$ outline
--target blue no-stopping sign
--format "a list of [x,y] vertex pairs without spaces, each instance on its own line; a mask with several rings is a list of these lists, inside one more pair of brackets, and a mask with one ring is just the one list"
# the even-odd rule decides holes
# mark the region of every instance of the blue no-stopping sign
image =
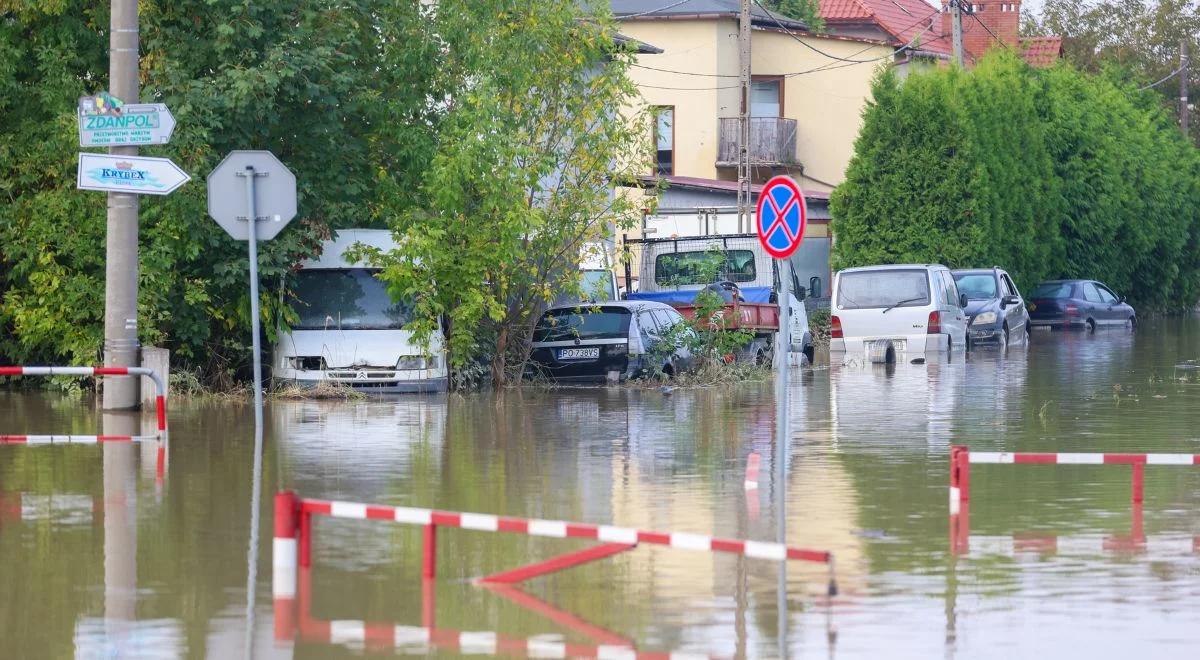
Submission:
[[766,183],[759,196],[756,211],[756,227],[760,243],[768,254],[777,259],[784,259],[790,256],[802,243],[807,222],[807,215],[804,197],[798,185],[790,176],[775,176]]

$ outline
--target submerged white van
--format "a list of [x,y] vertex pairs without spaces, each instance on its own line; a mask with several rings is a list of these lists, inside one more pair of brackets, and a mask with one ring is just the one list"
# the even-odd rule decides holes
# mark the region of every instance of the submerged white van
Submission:
[[954,351],[966,351],[966,296],[960,294],[949,269],[941,265],[911,265],[885,265],[845,269],[835,274],[831,305],[831,361],[836,362],[854,358],[880,363],[947,357]]
[[295,285],[295,298],[290,303],[299,318],[289,330],[280,330],[273,348],[272,379],[276,385],[290,384],[310,388],[322,382],[340,383],[371,394],[446,391],[448,382],[448,373],[440,335],[427,349],[413,342],[411,333],[402,328],[410,319],[410,306],[392,301],[383,282],[374,277],[379,270],[362,263],[346,261],[344,252],[357,242],[386,250],[396,247],[389,231],[354,229],[338,231],[334,240],[326,242],[319,257],[302,263]]

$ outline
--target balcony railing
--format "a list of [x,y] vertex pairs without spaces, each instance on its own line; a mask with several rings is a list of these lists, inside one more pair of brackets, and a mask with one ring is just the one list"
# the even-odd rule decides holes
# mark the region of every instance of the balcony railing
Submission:
[[[796,139],[797,121],[793,119],[770,117],[752,117],[750,121],[750,131],[749,154],[752,165],[769,166],[797,166],[796,149]],[[721,167],[738,167],[740,136],[739,118],[719,118],[719,148],[716,166]]]

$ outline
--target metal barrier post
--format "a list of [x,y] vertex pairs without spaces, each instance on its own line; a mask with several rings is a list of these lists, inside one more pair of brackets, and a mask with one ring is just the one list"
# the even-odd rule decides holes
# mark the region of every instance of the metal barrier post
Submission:
[[432,522],[424,526],[423,537],[423,566],[422,577],[426,579],[432,579],[436,578],[436,552],[437,548],[436,543],[437,530],[435,524]]
[[273,564],[274,636],[275,641],[285,641],[294,639],[296,630],[295,609],[298,547],[297,543],[299,502],[293,491],[281,491],[275,495],[274,514]]
[[1144,497],[1144,464],[1140,462],[1136,462],[1132,464],[1132,484],[1131,491],[1132,501],[1135,505],[1143,503]]

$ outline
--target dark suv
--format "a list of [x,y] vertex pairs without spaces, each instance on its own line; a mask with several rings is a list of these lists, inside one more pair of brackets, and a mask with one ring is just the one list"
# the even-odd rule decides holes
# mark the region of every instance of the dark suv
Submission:
[[556,381],[577,382],[614,382],[640,376],[661,373],[671,376],[689,368],[693,358],[687,348],[666,346],[663,342],[673,328],[684,321],[683,317],[668,304],[646,301],[614,301],[592,306],[576,304],[554,306],[546,311],[535,326],[530,361],[530,374],[541,373]]
[[1134,328],[1137,322],[1135,310],[1120,296],[1100,282],[1088,280],[1054,280],[1041,283],[1030,294],[1030,321],[1035,326],[1048,326],[1052,328],[1084,328],[1093,332],[1098,326],[1118,326]]

